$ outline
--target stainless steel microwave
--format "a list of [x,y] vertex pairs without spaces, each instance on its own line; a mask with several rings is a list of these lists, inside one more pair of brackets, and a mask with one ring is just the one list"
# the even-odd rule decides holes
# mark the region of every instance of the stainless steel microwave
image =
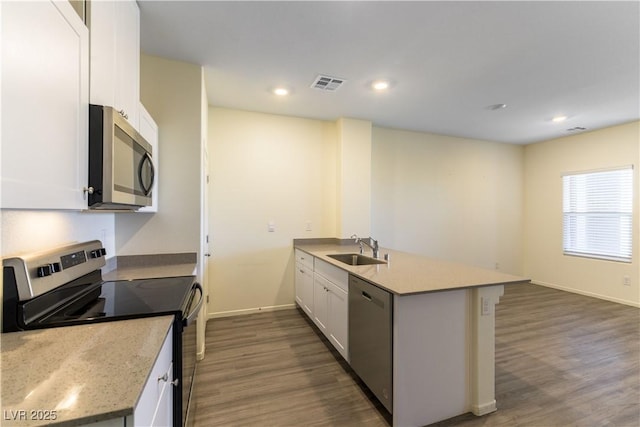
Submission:
[[91,104],[89,108],[89,162],[88,205],[89,209],[101,209],[134,210],[144,206],[150,206],[152,202],[152,189],[155,176],[151,146],[128,122],[121,114],[111,107]]

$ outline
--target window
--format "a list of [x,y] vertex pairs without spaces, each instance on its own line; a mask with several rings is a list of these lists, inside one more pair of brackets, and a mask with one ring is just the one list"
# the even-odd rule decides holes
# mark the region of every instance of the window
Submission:
[[619,169],[567,174],[563,176],[563,246],[564,254],[597,258],[618,261],[631,262],[632,250],[632,192],[633,170],[630,166]]

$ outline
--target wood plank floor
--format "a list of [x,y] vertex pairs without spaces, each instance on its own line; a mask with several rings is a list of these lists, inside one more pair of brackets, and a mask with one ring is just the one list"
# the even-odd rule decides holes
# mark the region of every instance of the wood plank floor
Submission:
[[[640,309],[533,285],[506,286],[505,295],[496,307],[496,395],[498,411],[483,417],[467,414],[441,422],[436,426],[515,426],[532,427],[599,426],[635,427],[640,425]],[[389,416],[331,346],[299,310],[282,311],[211,320],[208,324],[206,338],[207,356],[198,364],[194,403],[195,426],[390,426]]]

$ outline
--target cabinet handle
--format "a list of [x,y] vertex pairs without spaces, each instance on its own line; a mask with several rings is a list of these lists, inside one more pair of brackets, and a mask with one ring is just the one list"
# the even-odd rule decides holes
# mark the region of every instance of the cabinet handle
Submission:
[[[159,377],[158,378],[158,382],[161,381],[168,382],[168,373],[165,373],[163,376]],[[170,384],[177,387],[179,383],[179,379],[175,379],[172,381],[168,383]]]
[[121,109],[121,110],[117,112],[123,117],[128,120],[128,113],[127,115],[123,109]]
[[302,273],[304,273],[304,270],[300,269],[299,271]]

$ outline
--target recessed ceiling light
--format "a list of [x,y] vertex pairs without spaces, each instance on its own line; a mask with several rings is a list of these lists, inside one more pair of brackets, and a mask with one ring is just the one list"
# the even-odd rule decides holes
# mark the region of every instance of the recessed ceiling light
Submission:
[[377,80],[372,83],[372,88],[377,91],[383,91],[389,88],[389,82],[385,80]]
[[278,87],[274,89],[273,88],[273,93],[278,96],[285,96],[289,94],[289,90],[283,87]]
[[552,122],[558,123],[561,122],[565,121],[568,117],[563,115],[559,116],[556,116],[552,118]]

